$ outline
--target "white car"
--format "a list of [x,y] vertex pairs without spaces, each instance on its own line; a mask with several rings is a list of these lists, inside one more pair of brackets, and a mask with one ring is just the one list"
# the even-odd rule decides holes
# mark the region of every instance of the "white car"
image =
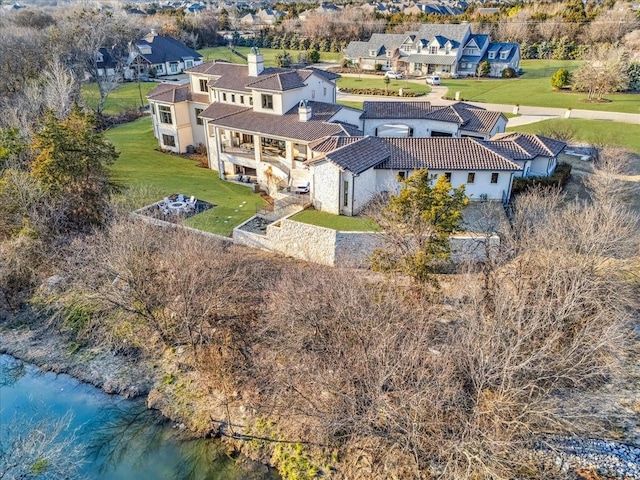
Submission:
[[397,73],[393,71],[389,70],[390,71],[386,71],[385,76],[391,79],[401,79],[403,78],[403,74],[401,73]]
[[427,77],[426,82],[427,84],[432,85],[440,85],[440,77],[436,75],[432,75],[432,76]]

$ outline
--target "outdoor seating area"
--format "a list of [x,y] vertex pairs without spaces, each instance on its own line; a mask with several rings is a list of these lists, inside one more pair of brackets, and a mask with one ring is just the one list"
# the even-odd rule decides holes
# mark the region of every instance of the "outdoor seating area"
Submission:
[[197,199],[193,196],[187,199],[183,194],[177,194],[171,197],[165,197],[162,202],[158,202],[158,207],[161,213],[165,215],[182,215],[195,210]]
[[190,217],[214,207],[214,204],[197,199],[195,196],[187,196],[183,194],[176,194],[166,197],[162,200],[141,210],[141,213],[151,217],[167,221],[174,222]]

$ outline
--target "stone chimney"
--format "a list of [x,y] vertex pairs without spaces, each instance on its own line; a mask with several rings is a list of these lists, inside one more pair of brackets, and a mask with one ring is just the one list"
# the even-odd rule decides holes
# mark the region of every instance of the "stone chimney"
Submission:
[[263,56],[259,52],[258,47],[252,47],[251,53],[249,53],[247,57],[248,63],[248,74],[252,77],[256,77],[260,75],[264,69]]
[[312,107],[309,105],[307,100],[301,100],[298,107],[299,121],[302,122],[306,122],[310,120],[312,116]]

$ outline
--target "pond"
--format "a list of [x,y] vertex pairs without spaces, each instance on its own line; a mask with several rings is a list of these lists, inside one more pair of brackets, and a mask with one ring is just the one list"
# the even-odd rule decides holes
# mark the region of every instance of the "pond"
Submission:
[[31,365],[23,363],[8,355],[0,355],[0,467],[0,477],[9,478],[83,478],[101,480],[220,479],[278,479],[278,474],[263,465],[241,457],[233,458],[228,455],[220,441],[215,439],[195,439],[153,410],[147,409],[143,401],[126,399],[116,395],[109,395],[90,385],[82,383],[67,375],[44,372]]

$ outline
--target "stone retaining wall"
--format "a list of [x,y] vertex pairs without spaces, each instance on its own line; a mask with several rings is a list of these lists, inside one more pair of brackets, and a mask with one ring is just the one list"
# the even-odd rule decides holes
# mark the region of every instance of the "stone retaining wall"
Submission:
[[[244,224],[234,229],[233,239],[235,243],[280,253],[298,259],[331,266],[348,267],[366,267],[368,259],[373,251],[384,246],[382,234],[371,232],[344,232],[294,221],[285,218],[267,226],[264,233],[256,233],[241,229]],[[452,260],[457,262],[466,261],[481,261],[486,259],[487,249],[499,246],[499,238],[495,235],[488,238],[484,236],[468,234],[452,237]]]

